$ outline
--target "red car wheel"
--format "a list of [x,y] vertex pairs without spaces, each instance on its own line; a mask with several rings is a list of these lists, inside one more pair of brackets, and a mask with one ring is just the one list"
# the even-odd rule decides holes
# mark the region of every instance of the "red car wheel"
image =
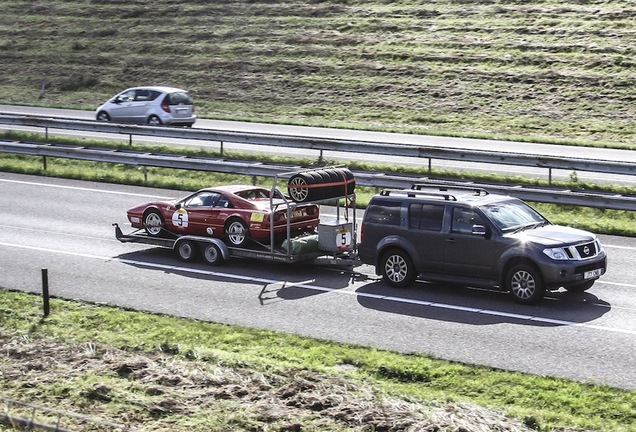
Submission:
[[155,237],[161,235],[165,225],[165,221],[159,211],[155,209],[150,209],[144,216],[144,227],[147,233],[151,236]]
[[240,219],[231,219],[227,224],[225,232],[228,240],[232,246],[240,247],[245,245],[248,240],[248,229],[245,223]]

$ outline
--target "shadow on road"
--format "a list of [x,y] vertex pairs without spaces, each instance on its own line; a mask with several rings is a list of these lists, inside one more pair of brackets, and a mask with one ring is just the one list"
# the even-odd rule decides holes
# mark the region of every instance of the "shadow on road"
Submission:
[[137,268],[152,269],[168,274],[174,274],[193,279],[218,282],[239,283],[262,286],[259,296],[259,301],[264,305],[279,301],[297,300],[336,290],[347,288],[352,282],[366,280],[367,276],[354,272],[347,268],[337,269],[332,267],[329,272],[322,267],[299,263],[295,264],[268,262],[250,259],[232,259],[218,266],[213,266],[198,262],[184,262],[177,259],[172,251],[161,248],[150,248],[143,250],[119,255],[117,259],[126,264]]
[[543,301],[535,305],[522,305],[515,303],[508,293],[494,290],[489,290],[436,283],[418,282],[409,288],[397,289],[388,286],[380,281],[363,285],[356,290],[359,304],[366,308],[391,313],[435,320],[477,325],[488,325],[510,323],[534,326],[559,326],[586,323],[599,318],[611,310],[611,305],[589,292],[577,294],[572,294],[563,290],[547,294]]
[[160,248],[151,248],[121,255],[117,258],[126,264],[140,268],[157,270],[167,274],[179,275],[189,279],[223,283],[239,283],[261,287],[257,298],[262,306],[267,306],[278,302],[304,299],[321,294],[345,289],[354,285],[359,286],[355,291],[358,303],[365,308],[384,312],[428,319],[477,325],[488,325],[510,323],[534,326],[561,326],[591,322],[610,311],[612,306],[591,293],[571,294],[564,291],[549,293],[543,301],[536,305],[518,305],[506,292],[418,281],[412,287],[400,289],[390,287],[374,277],[357,272],[347,268],[338,269],[309,265],[305,263],[292,264],[267,262],[249,259],[232,259],[219,266],[212,266],[199,262],[183,262],[176,259],[172,251]]

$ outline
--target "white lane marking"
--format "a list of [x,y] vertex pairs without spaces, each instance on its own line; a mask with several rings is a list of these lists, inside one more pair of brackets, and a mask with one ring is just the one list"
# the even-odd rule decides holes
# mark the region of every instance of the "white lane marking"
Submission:
[[496,316],[566,326],[579,327],[632,335],[636,335],[636,330],[631,330],[597,325],[589,323],[580,323],[531,315],[511,313],[500,311],[434,302],[424,301],[384,295],[347,291],[314,285],[306,282],[291,282],[279,280],[253,277],[221,272],[155,263],[75,252],[50,249],[41,247],[29,246],[0,242],[0,245],[10,247],[88,258],[134,265],[171,271],[200,274],[242,281],[275,285],[293,286],[303,289],[307,289],[337,294],[391,301],[401,303],[406,303],[435,308],[445,309],[491,316]]
[[636,247],[629,246],[613,245],[609,245],[602,243],[603,248],[610,248],[628,250],[636,250]]
[[621,286],[626,287],[632,288],[636,288],[636,284],[631,284],[623,283],[611,282],[598,279],[595,283],[601,283],[609,285]]
[[55,188],[77,190],[92,192],[98,192],[110,194],[130,196],[147,197],[152,197],[166,200],[174,198],[172,197],[165,197],[153,195],[136,193],[132,193],[119,191],[114,191],[99,189],[70,186],[49,184],[43,183],[22,181],[5,179],[0,179],[0,182],[12,183],[17,184],[23,184]]

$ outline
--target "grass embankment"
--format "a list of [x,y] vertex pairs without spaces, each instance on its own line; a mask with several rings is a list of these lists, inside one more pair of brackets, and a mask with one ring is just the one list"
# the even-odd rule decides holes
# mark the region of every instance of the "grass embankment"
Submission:
[[[154,431],[382,431],[421,430],[508,431],[563,431],[567,430],[636,431],[636,393],[566,380],[515,373],[368,348],[270,332],[52,299],[50,316],[42,319],[40,297],[0,289],[0,343],[0,382],[5,396],[72,413],[88,413],[92,418]],[[92,430],[86,424],[80,430]]]
[[[632,90],[636,81],[636,40],[633,36],[634,3],[628,0],[593,2],[545,0],[512,2],[438,0],[434,2],[365,0],[297,2],[292,0],[203,2],[196,0],[174,1],[101,2],[78,0],[35,2],[4,0],[0,21],[0,91],[4,103],[92,109],[123,87],[150,83],[174,85],[189,89],[195,98],[200,116],[213,118],[393,130],[460,136],[484,136],[539,141],[577,140],[636,146],[636,107]],[[41,92],[43,77],[46,89]]]

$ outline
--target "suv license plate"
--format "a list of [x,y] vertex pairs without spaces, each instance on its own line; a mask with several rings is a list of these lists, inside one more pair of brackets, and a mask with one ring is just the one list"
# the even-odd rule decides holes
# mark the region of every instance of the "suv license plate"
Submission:
[[596,277],[600,277],[602,274],[602,269],[594,269],[596,270],[589,271],[584,273],[584,279],[588,279]]

